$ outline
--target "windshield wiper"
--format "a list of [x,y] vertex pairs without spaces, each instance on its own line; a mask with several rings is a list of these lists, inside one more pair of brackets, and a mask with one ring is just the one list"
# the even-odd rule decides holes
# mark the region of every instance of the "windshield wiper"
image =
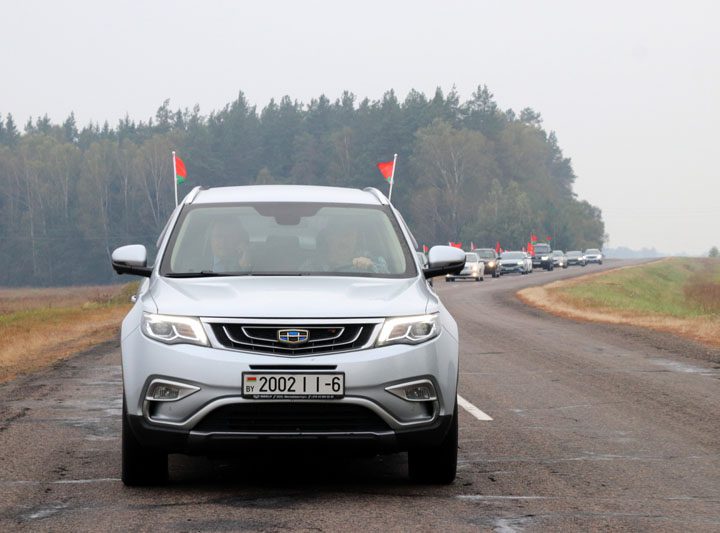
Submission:
[[166,277],[177,278],[185,278],[208,277],[216,277],[239,276],[248,276],[253,274],[249,272],[219,272],[208,270],[204,270],[199,272],[192,272],[170,273],[165,274]]

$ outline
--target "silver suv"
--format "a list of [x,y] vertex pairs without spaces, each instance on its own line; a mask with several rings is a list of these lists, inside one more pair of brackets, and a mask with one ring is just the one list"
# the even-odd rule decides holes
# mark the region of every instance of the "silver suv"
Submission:
[[124,320],[121,335],[123,380],[122,479],[126,485],[158,484],[168,480],[168,454],[247,453],[278,440],[293,446],[310,441],[317,446],[363,445],[379,453],[408,451],[410,477],[424,482],[449,483],[455,479],[458,432],[456,393],[458,377],[458,332],[456,323],[426,281],[432,277],[460,273],[465,263],[465,252],[448,246],[433,247],[423,268],[415,252],[418,246],[399,213],[379,191],[305,186],[270,185],[193,190],[172,214],[159,240],[156,264],[148,267],[144,245],[123,246],[111,254],[114,271],[147,277],[138,290],[135,305]]

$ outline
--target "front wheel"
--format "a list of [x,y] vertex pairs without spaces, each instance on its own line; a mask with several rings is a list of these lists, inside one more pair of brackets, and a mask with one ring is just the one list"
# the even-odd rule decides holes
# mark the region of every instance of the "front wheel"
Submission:
[[456,403],[453,414],[453,418],[448,432],[441,443],[437,445],[411,449],[408,453],[408,463],[409,475],[412,480],[420,483],[439,484],[450,484],[455,480],[457,468],[458,444],[458,408]]
[[168,454],[161,451],[147,448],[141,445],[133,433],[128,421],[127,410],[124,395],[123,398],[122,421],[122,482],[127,486],[140,486],[159,485],[168,482]]

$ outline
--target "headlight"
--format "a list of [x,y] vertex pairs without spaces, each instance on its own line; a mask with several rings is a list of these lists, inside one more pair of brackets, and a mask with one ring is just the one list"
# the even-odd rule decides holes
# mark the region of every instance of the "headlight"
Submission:
[[205,346],[209,345],[207,336],[198,318],[144,313],[142,319],[141,330],[149,338],[168,344],[195,344]]
[[489,261],[488,264],[488,266],[492,268],[493,267],[495,266],[495,261]]
[[417,344],[425,342],[435,337],[439,334],[439,314],[432,314],[406,317],[390,318],[386,319],[379,334],[376,344],[378,346],[383,346],[393,344]]
[[546,261],[544,260],[548,260],[548,256],[541,256],[541,260]]
[[524,264],[524,263],[523,261],[519,261],[518,260],[517,265],[521,265],[520,266]]

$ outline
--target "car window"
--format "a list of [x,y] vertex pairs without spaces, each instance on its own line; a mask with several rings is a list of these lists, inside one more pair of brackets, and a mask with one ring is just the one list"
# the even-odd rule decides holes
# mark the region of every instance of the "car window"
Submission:
[[339,275],[408,277],[416,274],[410,249],[396,221],[387,208],[379,206],[302,203],[259,203],[255,204],[237,204],[195,205],[184,211],[175,228],[161,265],[161,275],[206,272],[262,275],[267,274]]

